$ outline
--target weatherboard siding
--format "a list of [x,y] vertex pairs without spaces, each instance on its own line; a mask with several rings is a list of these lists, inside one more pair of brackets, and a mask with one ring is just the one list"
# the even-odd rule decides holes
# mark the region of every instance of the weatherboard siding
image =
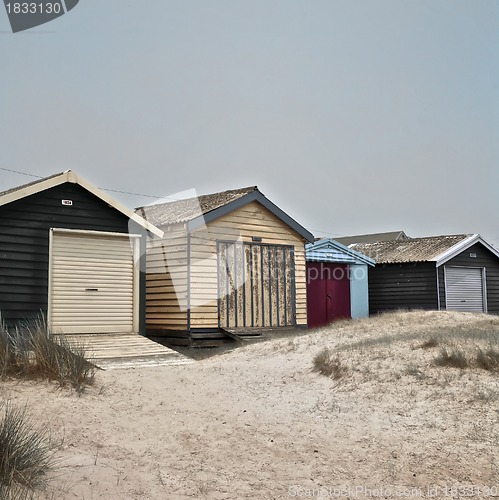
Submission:
[[[440,294],[440,309],[446,310],[445,282],[444,277],[444,266],[450,267],[454,266],[463,267],[472,267],[485,268],[486,272],[487,306],[487,312],[494,314],[499,314],[499,260],[487,249],[479,243],[476,244],[465,250],[455,257],[438,268]],[[472,253],[476,254],[476,257],[470,257]]]
[[[47,316],[49,271],[49,234],[51,228],[103,231],[125,233],[129,233],[129,219],[103,201],[80,186],[72,183],[65,183],[7,204],[0,207],[0,314],[7,325],[13,325],[23,320],[37,316],[41,313]],[[135,223],[131,223],[130,231],[140,234],[144,233]],[[62,205],[62,200],[72,200],[72,206]]]
[[149,239],[147,253],[147,265],[146,320],[148,334],[163,330],[184,331],[188,329],[187,296],[187,240],[186,229],[182,223],[165,229],[164,239]]
[[378,264],[373,268],[369,268],[369,310],[371,314],[403,308],[418,309],[437,309],[437,295],[436,270],[434,262],[423,262],[421,263],[386,264]]
[[203,328],[218,328],[218,271],[216,241],[238,241],[251,242],[253,237],[262,238],[262,244],[289,245],[294,247],[295,266],[296,308],[296,321],[298,325],[307,325],[306,306],[306,279],[304,242],[299,235],[268,210],[257,202],[251,202],[246,205],[209,223],[205,228],[193,232],[190,237],[190,299],[191,303],[190,318],[190,329]]

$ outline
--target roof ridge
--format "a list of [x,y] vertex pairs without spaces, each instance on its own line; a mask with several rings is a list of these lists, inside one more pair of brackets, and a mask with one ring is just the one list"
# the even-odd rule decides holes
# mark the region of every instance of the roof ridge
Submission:
[[4,190],[0,192],[0,197],[32,186],[45,181],[62,175],[71,172],[71,170],[64,170],[64,171],[53,174],[45,177],[41,177],[33,181]]
[[468,237],[473,236],[474,233],[462,233],[460,234],[439,235],[416,237],[409,237],[405,239],[399,240],[384,240],[373,242],[359,243],[355,243],[352,245],[362,245],[360,246],[369,245],[377,245],[382,244],[386,245],[390,244],[395,245],[395,244],[400,245],[413,242],[424,240],[451,238],[459,238],[463,239]]
[[378,264],[389,263],[416,262],[424,262],[433,261],[441,255],[446,255],[453,248],[461,246],[478,235],[474,234],[454,234],[452,235],[429,236],[416,238],[409,238],[404,240],[386,241],[367,243],[352,244],[351,248],[367,255],[374,259]]
[[134,209],[141,213],[143,217],[149,220],[156,225],[160,225],[185,222],[192,220],[202,215],[206,215],[213,211],[229,204],[239,199],[256,192],[262,194],[256,185],[240,188],[221,191],[213,193],[197,195],[193,197],[176,200],[172,200],[161,202],[156,202]]
[[78,185],[110,206],[149,231],[159,236],[163,236],[163,231],[153,225],[120,202],[98,188],[91,183],[82,178],[75,172],[71,170],[64,171],[0,193],[0,206],[8,204],[36,194],[48,189],[50,189],[65,183],[70,183]]
[[468,236],[472,234],[473,233],[460,233],[456,234],[451,234],[437,235],[425,236],[410,238],[407,239],[409,240],[423,239],[440,238],[453,238],[457,237]]
[[200,194],[188,198],[184,198],[169,200],[162,202],[154,202],[148,205],[140,206],[135,208],[135,210],[140,210],[169,204],[173,203],[186,202],[192,200],[209,197],[213,197],[225,194],[240,193],[246,192],[249,193],[255,191],[259,191],[258,186],[254,185],[242,188],[237,188],[210,193]]

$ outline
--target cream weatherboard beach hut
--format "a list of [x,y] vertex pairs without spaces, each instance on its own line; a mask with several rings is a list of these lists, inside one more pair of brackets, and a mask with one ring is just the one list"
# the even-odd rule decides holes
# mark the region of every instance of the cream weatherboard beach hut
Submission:
[[191,345],[198,343],[217,343],[232,337],[255,334],[270,330],[294,327],[307,327],[305,243],[313,241],[313,235],[268,199],[255,187],[248,187],[137,208],[136,213],[164,231],[164,238],[149,238],[147,254],[147,305],[146,322],[148,334],[165,336],[170,344]]

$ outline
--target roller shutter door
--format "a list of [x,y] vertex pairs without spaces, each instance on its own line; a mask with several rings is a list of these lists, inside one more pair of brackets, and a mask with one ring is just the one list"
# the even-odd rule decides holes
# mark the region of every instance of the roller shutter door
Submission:
[[51,265],[49,322],[54,333],[131,333],[135,330],[136,320],[135,287],[137,286],[134,265],[133,251],[128,234],[119,235],[53,230],[50,259]]
[[483,268],[450,267],[445,266],[446,300],[446,310],[452,310],[474,312],[485,312],[483,282]]

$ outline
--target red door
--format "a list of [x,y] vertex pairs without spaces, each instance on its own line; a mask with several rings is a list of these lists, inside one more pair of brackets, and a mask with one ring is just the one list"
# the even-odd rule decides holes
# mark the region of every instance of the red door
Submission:
[[325,325],[337,319],[346,318],[351,318],[350,297],[350,286],[348,272],[348,266],[344,264],[321,263],[307,262],[307,301],[308,323],[308,327],[316,327]]

